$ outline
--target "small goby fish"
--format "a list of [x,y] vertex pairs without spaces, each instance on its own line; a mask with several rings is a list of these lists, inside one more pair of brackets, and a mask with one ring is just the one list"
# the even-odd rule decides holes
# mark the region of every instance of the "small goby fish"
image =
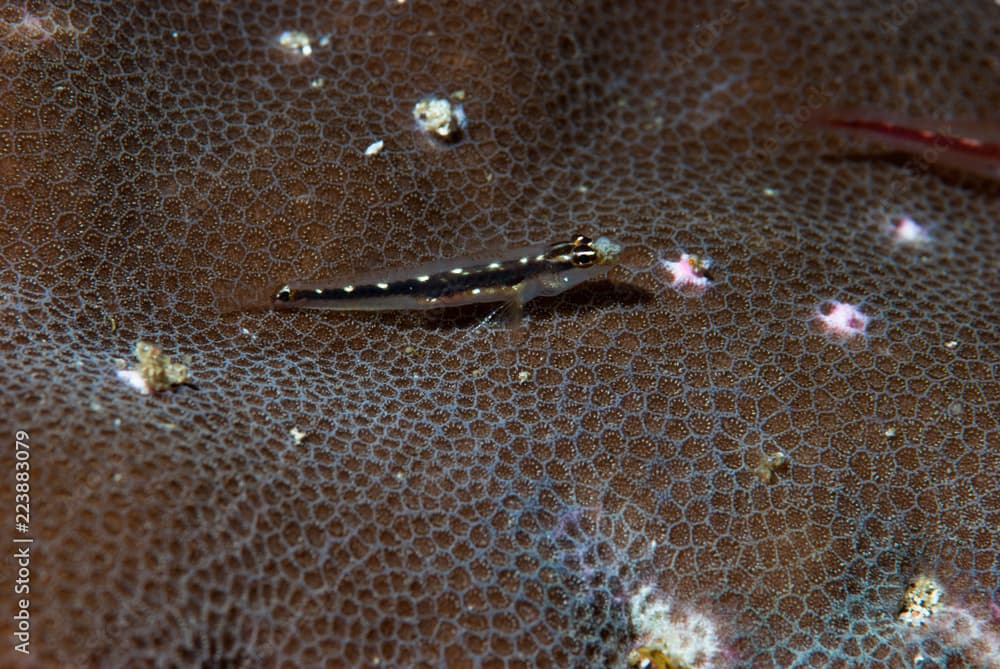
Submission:
[[813,118],[814,124],[869,137],[881,141],[889,148],[919,155],[919,159],[929,164],[939,163],[954,168],[975,173],[996,180],[1000,180],[1000,124],[988,122],[948,121],[908,118],[897,115],[862,110],[823,111]]
[[327,280],[289,282],[272,295],[272,305],[279,309],[325,309],[350,311],[423,310],[479,303],[506,302],[517,310],[534,297],[557,295],[588,279],[602,275],[618,262],[621,250],[619,244],[604,236],[593,240],[578,234],[570,241],[516,249],[491,257],[455,259],[405,270],[395,270],[372,274],[347,281]]

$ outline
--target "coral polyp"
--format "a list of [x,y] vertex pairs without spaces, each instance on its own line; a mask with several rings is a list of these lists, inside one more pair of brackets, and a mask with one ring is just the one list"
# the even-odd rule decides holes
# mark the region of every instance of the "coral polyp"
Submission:
[[870,317],[862,312],[856,305],[833,300],[822,305],[815,311],[815,316],[824,331],[835,338],[845,340],[863,336],[870,322]]
[[709,286],[709,280],[706,273],[712,262],[706,257],[685,253],[681,253],[678,260],[672,261],[664,259],[660,261],[661,267],[671,275],[671,286],[680,291],[701,292]]

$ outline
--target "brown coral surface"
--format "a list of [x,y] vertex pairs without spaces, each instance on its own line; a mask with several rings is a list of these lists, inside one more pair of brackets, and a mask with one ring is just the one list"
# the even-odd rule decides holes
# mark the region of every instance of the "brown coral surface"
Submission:
[[[992,119],[1000,108],[1000,9],[994,2],[448,2],[34,1],[0,5],[0,357],[4,471],[13,471],[16,430],[30,436],[30,569],[31,655],[12,650],[15,563],[3,562],[0,665],[43,667],[621,667],[637,642],[627,599],[645,586],[714,622],[721,649],[704,663],[756,666],[908,666],[919,653],[936,666],[982,666],[995,651],[1000,513],[999,187],[966,175],[816,130],[803,122],[820,108],[866,107],[931,118]],[[218,297],[274,287],[291,278],[315,278],[569,237],[611,233],[626,246],[622,264],[608,278],[529,305],[521,342],[478,307],[432,315],[222,311]],[[191,383],[145,397],[117,379],[114,358],[127,358],[140,337],[187,364]],[[908,582],[923,573],[941,582],[954,625],[902,626],[896,616]],[[431,94],[459,100],[469,121],[457,141],[443,143],[417,129],[412,106]],[[871,319],[863,336],[833,339],[819,328],[817,309],[833,300],[857,305]],[[684,252],[711,258],[710,287],[695,294],[674,289],[661,263]],[[890,220],[904,214],[928,227],[930,239],[918,246],[893,244]],[[756,468],[777,451],[788,465],[763,481]],[[285,31],[303,32],[311,48],[289,48]],[[13,475],[3,496],[13,517]]]

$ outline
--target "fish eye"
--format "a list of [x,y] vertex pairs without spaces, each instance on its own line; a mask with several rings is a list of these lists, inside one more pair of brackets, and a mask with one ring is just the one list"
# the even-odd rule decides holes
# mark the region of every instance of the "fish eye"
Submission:
[[590,239],[581,235],[577,235],[573,241],[573,248],[570,257],[572,264],[576,267],[589,267],[597,261],[597,252],[594,248]]

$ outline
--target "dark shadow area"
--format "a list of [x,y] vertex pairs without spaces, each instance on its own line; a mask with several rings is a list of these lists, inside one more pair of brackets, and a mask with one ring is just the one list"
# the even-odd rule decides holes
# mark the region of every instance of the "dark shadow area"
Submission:
[[[556,296],[536,298],[524,306],[522,326],[549,320],[554,316],[569,317],[587,310],[598,310],[636,305],[653,301],[653,293],[628,284],[618,283],[605,279],[588,282],[565,293]],[[510,307],[503,303],[485,303],[425,311],[344,312],[339,314],[353,314],[361,318],[377,319],[383,323],[404,329],[461,330],[470,328],[489,320],[491,326],[505,328],[510,325]]]

